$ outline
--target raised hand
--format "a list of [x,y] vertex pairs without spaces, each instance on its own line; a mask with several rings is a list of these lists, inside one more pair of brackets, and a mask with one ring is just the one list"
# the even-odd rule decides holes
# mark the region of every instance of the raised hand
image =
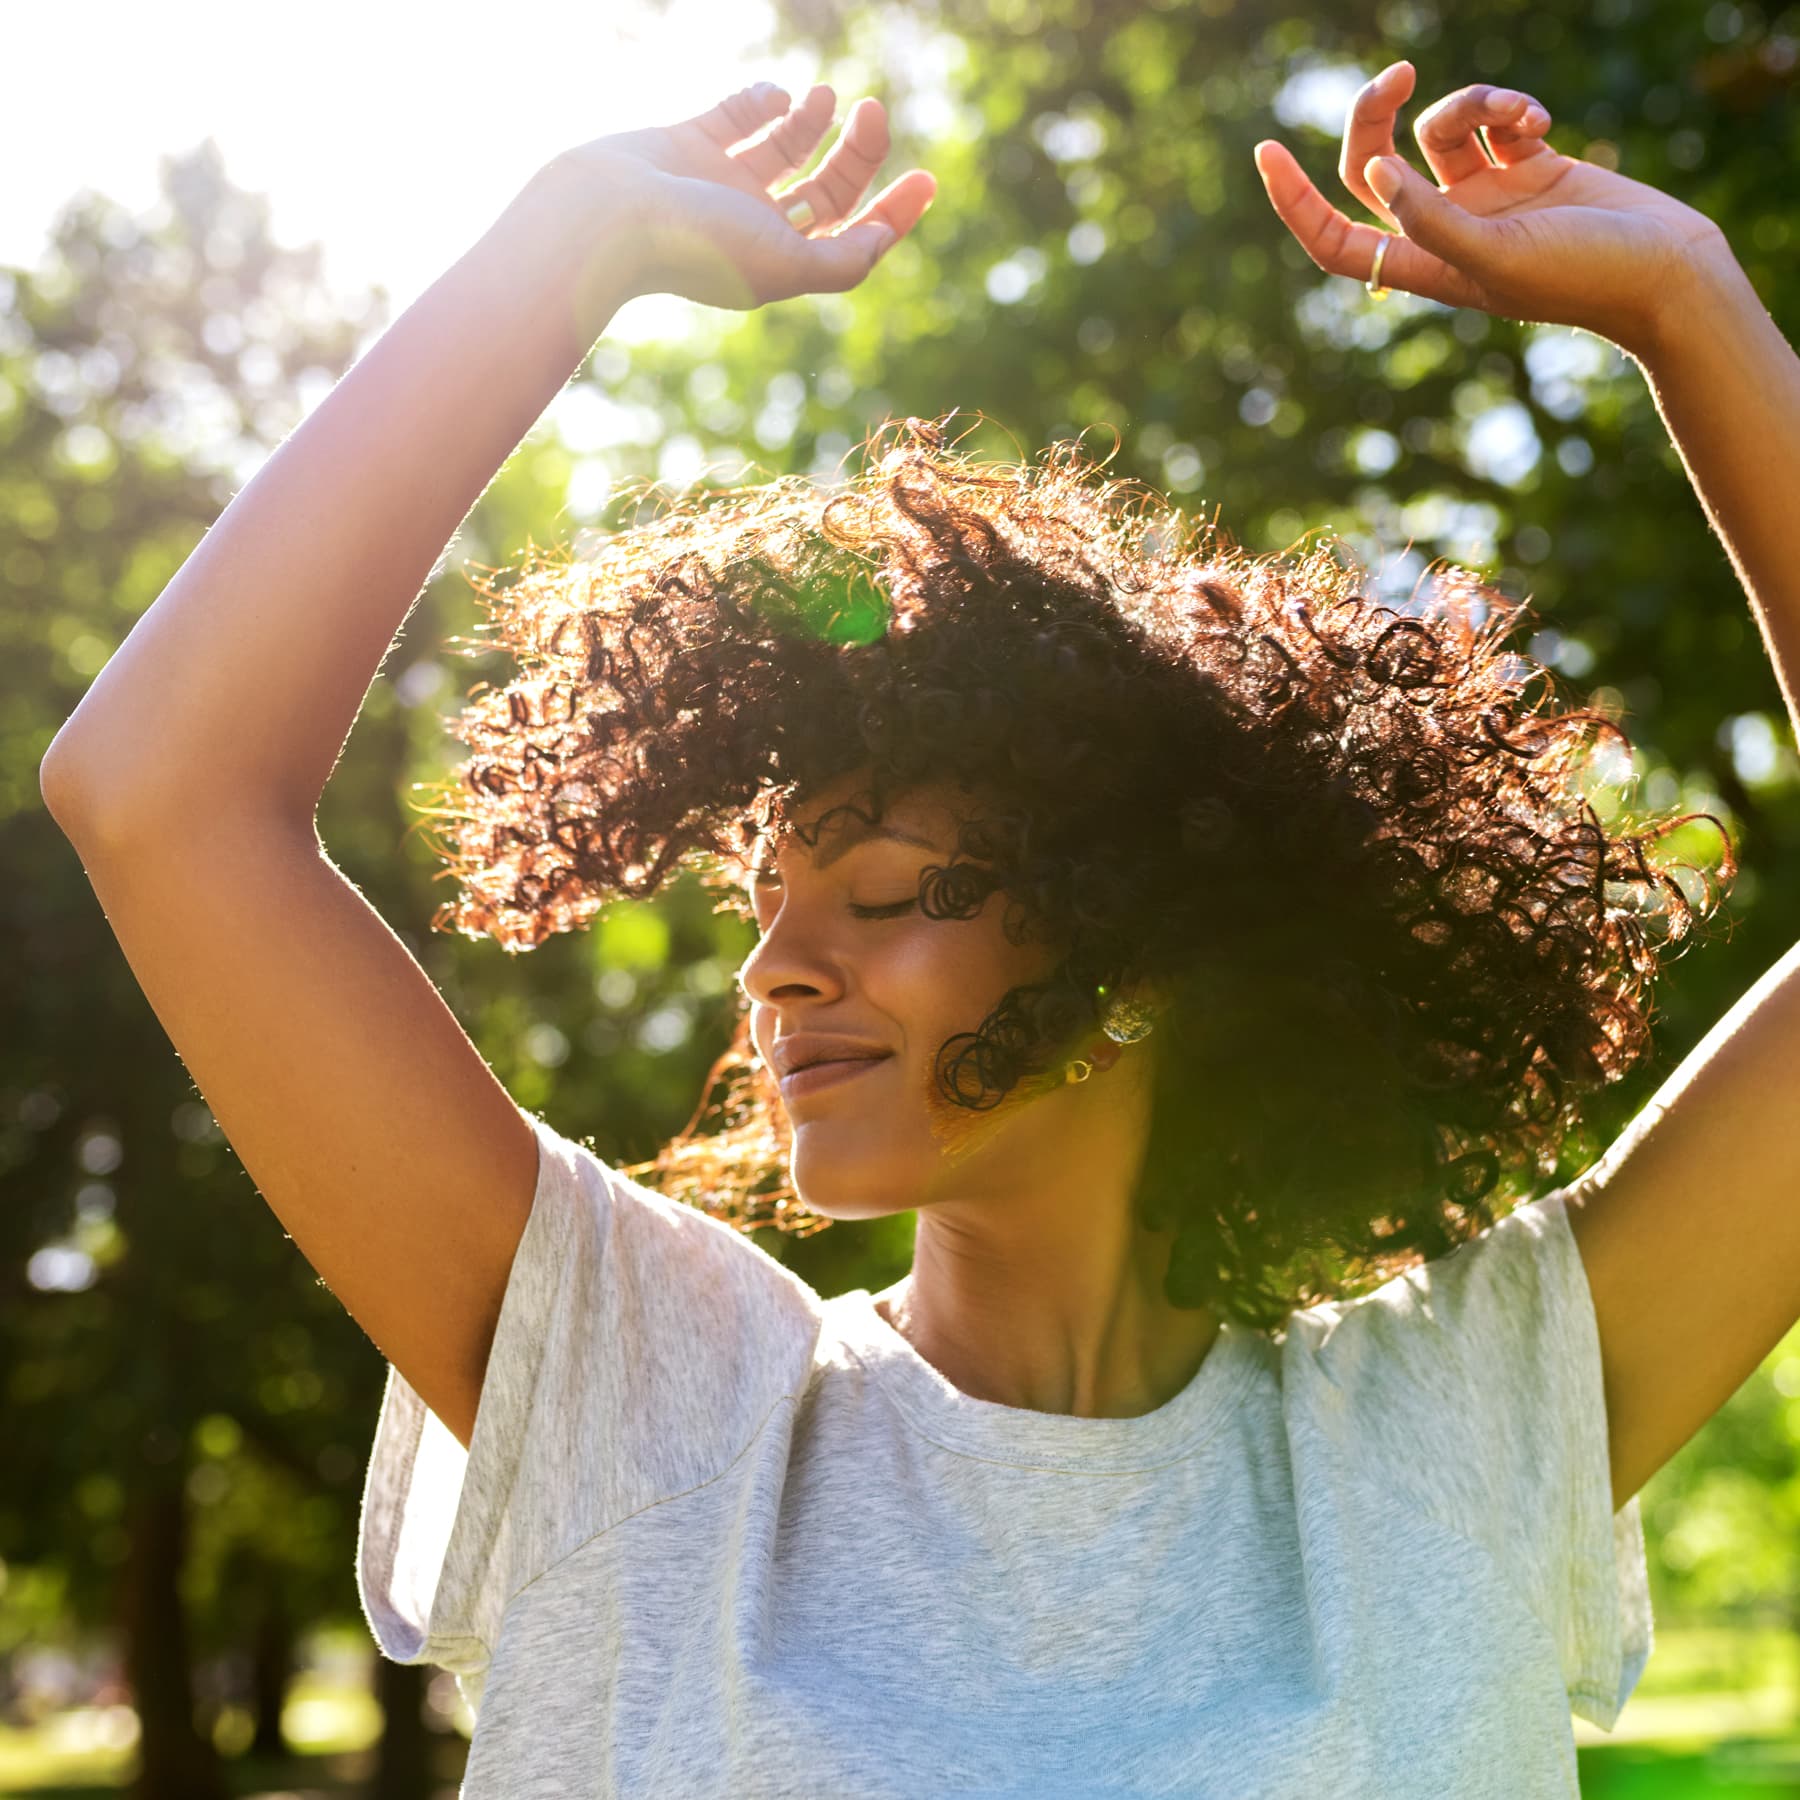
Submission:
[[886,110],[869,96],[854,105],[835,144],[812,176],[775,193],[808,159],[832,122],[835,98],[829,85],[815,85],[798,106],[773,83],[759,83],[680,123],[605,136],[563,153],[557,160],[626,209],[634,285],[639,292],[670,292],[714,306],[743,310],[804,292],[843,291],[858,285],[884,251],[913,227],[936,193],[936,179],[924,169],[909,170],[852,213],[889,151]]
[[1255,162],[1275,210],[1321,269],[1367,280],[1378,243],[1387,236],[1381,284],[1510,318],[1581,326],[1638,355],[1661,341],[1671,306],[1697,262],[1732,256],[1722,234],[1707,217],[1652,187],[1591,163],[1559,154],[1546,142],[1550,113],[1529,95],[1481,83],[1445,95],[1417,117],[1412,129],[1437,186],[1397,155],[1393,136],[1396,113],[1414,89],[1414,67],[1404,60],[1390,65],[1361,89],[1347,119],[1338,175],[1350,192],[1401,235],[1348,219],[1319,192],[1284,145],[1267,139],[1255,147]]

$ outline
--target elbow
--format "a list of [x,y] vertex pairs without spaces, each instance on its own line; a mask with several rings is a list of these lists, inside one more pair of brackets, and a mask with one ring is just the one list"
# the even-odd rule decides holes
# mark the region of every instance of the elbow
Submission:
[[59,733],[39,763],[39,789],[46,809],[65,837],[78,846],[88,844],[107,831],[104,806],[109,790],[105,781],[96,777]]
[[39,764],[39,788],[46,810],[66,836],[72,834],[78,805],[76,784],[66,748],[61,747],[60,735],[52,741]]
[[[66,838],[83,852],[132,851],[147,844],[167,843],[179,820],[182,830],[194,819],[222,815],[215,784],[202,785],[151,765],[128,771],[104,755],[90,755],[68,742],[66,725],[39,761],[39,789],[46,809]],[[230,809],[235,815],[286,820],[312,835],[317,795],[307,803],[257,790],[248,796],[234,794]]]

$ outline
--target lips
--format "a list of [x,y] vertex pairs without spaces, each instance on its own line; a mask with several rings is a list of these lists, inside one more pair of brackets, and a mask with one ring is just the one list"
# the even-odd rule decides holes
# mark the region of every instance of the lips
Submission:
[[784,1079],[808,1067],[827,1061],[862,1060],[879,1060],[891,1054],[888,1047],[838,1034],[807,1031],[792,1033],[775,1041],[771,1047],[770,1062],[777,1076]]
[[888,1059],[891,1053],[883,1052],[876,1054],[862,1053],[852,1056],[822,1058],[799,1067],[781,1078],[779,1085],[785,1099],[852,1080]]

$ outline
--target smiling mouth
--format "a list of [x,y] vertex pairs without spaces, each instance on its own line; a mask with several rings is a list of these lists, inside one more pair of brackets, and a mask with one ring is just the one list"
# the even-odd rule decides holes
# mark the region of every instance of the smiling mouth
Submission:
[[859,1074],[891,1059],[885,1054],[881,1056],[823,1060],[812,1063],[781,1078],[779,1086],[784,1098],[807,1093],[853,1079]]

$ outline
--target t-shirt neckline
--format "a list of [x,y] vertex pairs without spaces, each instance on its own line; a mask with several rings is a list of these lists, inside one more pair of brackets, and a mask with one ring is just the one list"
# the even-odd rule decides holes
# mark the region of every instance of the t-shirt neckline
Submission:
[[876,1310],[873,1292],[859,1287],[826,1302],[843,1341],[908,1421],[928,1439],[968,1455],[1025,1466],[1091,1473],[1118,1473],[1158,1465],[1190,1454],[1224,1421],[1247,1387],[1255,1366],[1251,1332],[1224,1319],[1207,1355],[1185,1387],[1158,1408],[1135,1417],[1099,1418],[1035,1411],[977,1398],[958,1389]]

